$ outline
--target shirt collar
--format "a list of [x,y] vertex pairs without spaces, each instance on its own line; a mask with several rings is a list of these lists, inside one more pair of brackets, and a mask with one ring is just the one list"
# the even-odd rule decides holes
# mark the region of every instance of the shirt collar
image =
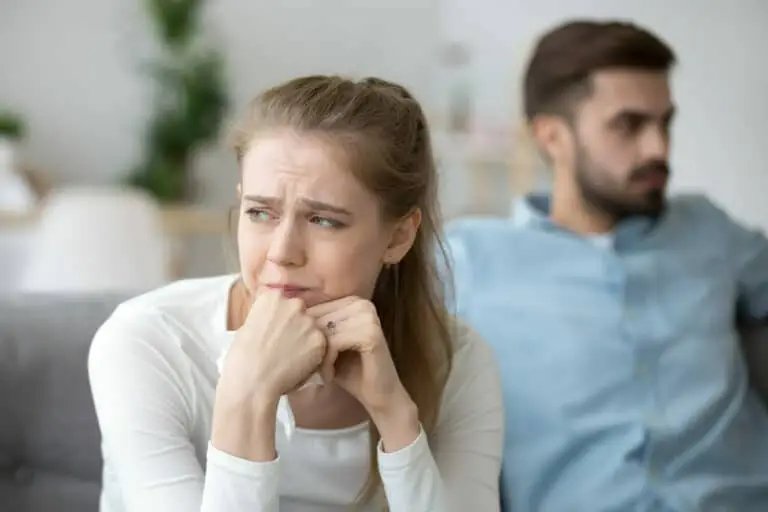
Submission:
[[551,201],[549,195],[541,193],[534,193],[518,198],[513,205],[513,221],[516,225],[523,226],[552,224],[549,218],[550,205]]
[[[544,193],[533,193],[517,199],[513,206],[513,221],[517,226],[532,227],[560,230],[561,228],[551,221],[550,216],[551,195]],[[618,241],[630,241],[646,235],[661,220],[643,216],[638,216],[623,220],[617,225],[612,235]]]

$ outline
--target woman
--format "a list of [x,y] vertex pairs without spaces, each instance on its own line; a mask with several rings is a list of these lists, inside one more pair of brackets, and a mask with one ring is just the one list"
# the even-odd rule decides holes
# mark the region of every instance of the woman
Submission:
[[[443,305],[433,249],[438,232],[435,171],[426,122],[420,106],[403,87],[374,78],[356,82],[334,77],[315,76],[293,80],[259,95],[235,137],[235,151],[240,168],[238,244],[240,275],[181,281],[123,303],[97,333],[89,356],[89,373],[102,434],[105,464],[101,511],[278,511],[385,510],[396,512],[497,510],[503,424],[499,375],[489,348],[469,331],[451,323]],[[293,436],[282,435],[276,420],[280,398],[286,394],[297,425]],[[325,385],[304,386],[313,375],[321,376]]]

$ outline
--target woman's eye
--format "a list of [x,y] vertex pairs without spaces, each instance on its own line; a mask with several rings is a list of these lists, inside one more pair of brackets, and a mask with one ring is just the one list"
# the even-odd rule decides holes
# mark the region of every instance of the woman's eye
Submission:
[[321,227],[325,228],[334,229],[342,227],[341,223],[335,220],[324,217],[317,216],[313,216],[310,220],[312,223],[316,224]]
[[257,221],[261,222],[273,220],[274,216],[268,211],[263,209],[249,209],[246,213],[253,221]]

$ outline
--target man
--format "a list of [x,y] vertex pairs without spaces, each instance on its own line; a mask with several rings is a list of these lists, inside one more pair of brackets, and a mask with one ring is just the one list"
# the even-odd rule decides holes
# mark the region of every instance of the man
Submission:
[[669,171],[670,127],[675,113],[668,80],[676,58],[670,48],[650,32],[627,23],[578,21],[561,25],[540,38],[524,77],[525,111],[536,141],[553,171],[552,195],[529,196],[519,204],[512,219],[456,222],[449,231],[448,246],[453,258],[458,312],[496,349],[504,381],[507,426],[502,484],[504,504],[514,512],[701,511],[765,512],[768,508],[768,414],[749,384],[734,319],[762,323],[768,316],[768,242],[764,236],[740,226],[703,196],[664,197]]

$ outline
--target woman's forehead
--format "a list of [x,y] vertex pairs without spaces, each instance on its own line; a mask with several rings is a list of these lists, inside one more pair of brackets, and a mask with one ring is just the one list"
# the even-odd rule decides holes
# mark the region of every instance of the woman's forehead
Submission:
[[329,202],[361,200],[369,200],[369,194],[351,172],[342,155],[341,150],[318,138],[287,133],[268,136],[255,141],[244,155],[242,162],[242,180],[243,194],[254,194],[281,197],[295,194],[312,199]]

